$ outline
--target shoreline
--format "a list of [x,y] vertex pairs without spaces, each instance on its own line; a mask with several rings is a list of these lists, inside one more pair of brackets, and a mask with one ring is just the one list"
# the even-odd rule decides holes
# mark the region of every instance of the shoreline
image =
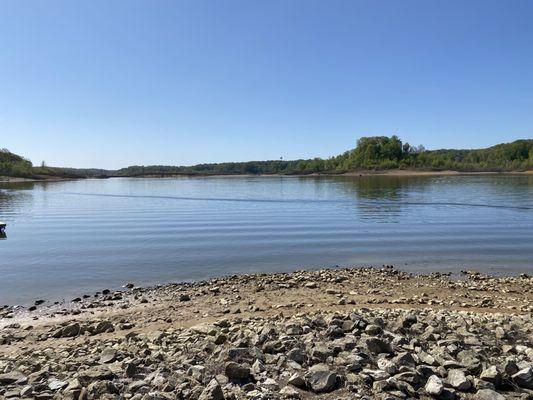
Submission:
[[485,176],[514,175],[521,176],[533,175],[533,170],[523,171],[458,171],[448,170],[438,171],[416,170],[385,170],[371,171],[365,170],[363,171],[354,171],[343,173],[320,173],[298,174],[170,174],[166,175],[156,174],[139,175],[131,176],[110,176],[110,178],[156,178],[160,179],[186,177],[191,178],[228,177],[361,177],[382,176],[401,177],[445,176]]
[[77,180],[92,179],[129,178],[152,178],[150,179],[180,178],[184,177],[191,178],[200,178],[219,177],[223,178],[234,177],[369,177],[374,176],[399,177],[466,176],[526,176],[533,175],[533,170],[519,171],[466,171],[444,170],[439,171],[425,170],[379,170],[373,171],[369,170],[353,171],[342,173],[320,173],[298,174],[185,174],[170,174],[166,175],[158,174],[137,175],[123,176],[89,177],[74,177],[70,178],[50,176],[40,178],[28,178],[4,176],[0,176],[0,183],[52,182],[71,181]]
[[[73,299],[72,307],[47,308],[45,303],[32,312],[4,309],[0,311],[0,367],[0,399],[4,391],[73,399],[118,399],[119,395],[141,400],[162,399],[197,399],[201,400],[294,398],[347,399],[445,398],[468,399],[501,399],[497,395],[528,396],[529,372],[533,365],[533,349],[531,345],[533,301],[533,277],[527,275],[498,277],[469,272],[459,279],[443,274],[415,275],[388,267],[378,268],[341,268],[266,274],[236,275],[202,281],[138,288],[131,284],[121,291],[100,291],[96,297]],[[46,373],[38,372],[42,362],[51,367]],[[55,367],[66,363],[72,366],[66,370]]]
[[[372,265],[344,266],[336,266],[300,268],[267,272],[238,273],[226,275],[215,275],[197,279],[188,279],[180,281],[171,280],[163,282],[155,282],[138,285],[132,282],[124,282],[120,284],[103,287],[99,287],[88,290],[71,291],[68,295],[46,296],[31,298],[13,303],[0,303],[0,329],[6,310],[14,310],[16,317],[25,314],[30,317],[37,317],[48,314],[53,314],[58,310],[66,310],[70,311],[98,300],[99,296],[111,293],[128,296],[136,292],[148,293],[155,296],[159,291],[172,290],[177,287],[186,286],[207,286],[215,282],[230,280],[253,280],[268,277],[289,276],[300,273],[307,274],[314,274],[324,271],[330,272],[350,270],[363,271],[376,271],[391,270],[415,280],[436,278],[449,280],[451,282],[461,282],[469,277],[478,275],[497,280],[517,278],[528,274],[520,272],[512,272],[508,273],[502,272],[492,273],[475,270],[457,270],[453,271],[448,269],[426,271],[407,269],[402,266],[398,267],[391,265],[376,266]],[[30,312],[37,312],[35,315]]]
[[76,180],[87,179],[85,178],[73,178],[53,177],[49,177],[40,179],[36,178],[28,178],[16,177],[4,176],[0,176],[0,183],[11,183],[44,182],[50,182],[71,181]]

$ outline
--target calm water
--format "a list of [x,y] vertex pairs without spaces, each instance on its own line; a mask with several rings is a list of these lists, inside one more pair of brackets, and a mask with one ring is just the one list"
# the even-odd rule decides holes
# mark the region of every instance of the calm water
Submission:
[[70,298],[107,287],[113,288],[130,281],[141,284],[188,280],[235,273],[278,271],[339,265],[372,265],[391,264],[413,271],[457,271],[468,267],[495,273],[533,272],[533,176],[471,176],[466,177],[383,177],[323,178],[271,177],[150,179],[117,179],[46,183],[0,184],[0,219],[8,223],[7,239],[0,241],[0,303],[27,303],[39,298],[55,299]]

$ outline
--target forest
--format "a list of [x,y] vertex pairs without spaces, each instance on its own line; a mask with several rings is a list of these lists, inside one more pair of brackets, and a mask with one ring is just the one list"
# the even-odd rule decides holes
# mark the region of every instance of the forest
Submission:
[[63,168],[32,165],[30,161],[5,149],[0,150],[0,175],[40,179],[52,176],[66,178],[89,178],[188,175],[282,174],[287,175],[304,174],[340,174],[349,172],[390,170],[394,169],[439,171],[444,170],[451,170],[463,172],[500,172],[529,170],[533,168],[533,139],[525,139],[481,149],[453,149],[427,150],[422,146],[413,146],[396,136],[360,137],[354,149],[330,158],[318,158],[287,161],[279,160],[197,164],[192,166],[167,166],[163,165],[133,166],[116,170]]

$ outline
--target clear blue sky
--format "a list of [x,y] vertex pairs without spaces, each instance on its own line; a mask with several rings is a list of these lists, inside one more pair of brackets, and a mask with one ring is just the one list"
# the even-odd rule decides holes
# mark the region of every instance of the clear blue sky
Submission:
[[44,159],[49,165],[116,168],[133,164],[189,164],[201,162],[331,156],[353,147],[359,136],[396,134],[413,144],[423,144],[428,148],[455,147],[480,147],[533,136],[533,1],[501,0],[398,1],[314,0],[137,1],[133,0],[48,1],[0,0],[0,145],[28,157],[37,164]]

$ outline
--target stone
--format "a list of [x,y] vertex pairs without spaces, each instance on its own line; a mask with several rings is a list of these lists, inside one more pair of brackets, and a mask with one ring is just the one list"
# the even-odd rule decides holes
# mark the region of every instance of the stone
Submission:
[[225,373],[227,377],[231,380],[246,380],[250,378],[250,368],[238,363],[234,362],[228,362],[225,367]]
[[94,334],[108,333],[114,331],[114,325],[109,321],[101,321],[95,326],[94,330]]
[[318,364],[310,368],[309,372],[305,375],[305,379],[310,390],[316,393],[327,393],[333,391],[337,385],[337,380],[338,378],[336,373],[329,370],[328,366],[323,364]]
[[216,379],[212,379],[209,383],[201,393],[198,399],[199,400],[223,400],[225,399],[224,394],[220,385],[217,381]]
[[493,390],[489,389],[481,389],[476,392],[475,397],[476,400],[506,400],[505,396],[502,395]]
[[438,396],[442,393],[444,389],[444,385],[443,384],[442,379],[435,375],[431,375],[433,376],[430,376],[424,388],[425,392],[430,395],[434,396]]
[[50,390],[55,391],[62,389],[68,386],[68,382],[59,380],[55,378],[53,378],[48,381],[48,386]]
[[469,390],[471,386],[471,382],[466,378],[464,371],[457,369],[452,369],[448,371],[447,382],[454,388],[460,391],[465,391]]
[[104,395],[109,394],[118,394],[119,392],[116,386],[110,381],[97,381],[90,384],[87,388],[88,400],[96,400],[101,399]]
[[533,366],[529,366],[529,367],[523,369],[512,375],[512,379],[514,383],[520,387],[533,390]]
[[372,324],[368,325],[367,325],[365,329],[365,333],[366,333],[373,336],[379,335],[383,330],[380,326]]
[[19,381],[26,381],[26,375],[25,375],[18,371],[13,371],[8,373],[0,374],[0,384],[8,385],[11,384],[15,383]]
[[65,338],[74,337],[79,335],[81,331],[81,327],[79,323],[75,322],[59,329],[52,335],[56,338],[60,337]]
[[382,339],[374,337],[370,337],[372,338],[366,338],[364,343],[366,347],[370,352],[374,354],[387,353],[392,353],[393,351],[390,343]]
[[117,351],[114,349],[109,347],[104,349],[100,355],[100,360],[99,358],[100,363],[111,363],[115,361],[117,356]]
[[485,381],[489,382],[495,385],[496,389],[500,386],[502,377],[500,372],[496,366],[490,366],[490,367],[483,370],[480,376],[481,379]]
[[114,374],[109,368],[102,366],[97,366],[80,372],[79,371],[78,378],[82,384],[85,384],[97,380],[110,380],[114,378]]
[[287,382],[288,384],[296,387],[302,389],[306,387],[306,382],[304,378],[299,375],[300,374],[295,373],[289,378]]
[[298,391],[290,386],[285,386],[279,391],[280,395],[284,398],[293,399],[299,399],[300,397],[300,395]]
[[262,382],[260,386],[269,390],[274,391],[279,391],[279,385],[275,380],[271,378],[267,378],[266,380]]

